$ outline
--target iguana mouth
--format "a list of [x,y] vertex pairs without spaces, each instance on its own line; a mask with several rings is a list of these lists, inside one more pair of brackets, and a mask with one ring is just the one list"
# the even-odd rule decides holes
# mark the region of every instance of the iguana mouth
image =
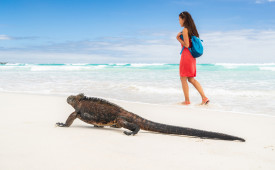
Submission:
[[68,104],[72,104],[75,100],[75,96],[72,95],[67,98],[67,102]]

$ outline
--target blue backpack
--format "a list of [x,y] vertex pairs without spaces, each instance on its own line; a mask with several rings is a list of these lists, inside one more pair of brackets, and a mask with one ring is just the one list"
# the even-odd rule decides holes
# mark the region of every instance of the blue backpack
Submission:
[[[203,47],[201,42],[203,42],[203,40],[199,40],[201,39],[195,36],[191,36],[192,47],[190,48],[188,48],[191,54],[194,58],[200,57],[203,53]],[[181,54],[183,50],[186,47],[183,47],[180,53]],[[183,36],[181,35],[180,36],[180,37],[183,41]]]

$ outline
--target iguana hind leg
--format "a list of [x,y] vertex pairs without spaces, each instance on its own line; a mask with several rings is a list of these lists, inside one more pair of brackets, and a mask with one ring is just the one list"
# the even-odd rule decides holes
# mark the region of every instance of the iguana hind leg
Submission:
[[117,120],[117,123],[119,127],[121,127],[131,130],[131,132],[127,131],[124,131],[124,134],[128,135],[128,136],[133,134],[133,135],[137,134],[140,129],[141,128],[137,125],[133,123],[127,122],[123,117],[119,117]]
[[65,124],[60,122],[56,123],[57,126],[62,127],[69,127],[77,117],[77,113],[76,112],[72,112],[74,113],[71,113],[69,117],[67,119],[65,123]]
[[116,124],[115,125],[111,125],[110,127],[115,128],[122,128]]

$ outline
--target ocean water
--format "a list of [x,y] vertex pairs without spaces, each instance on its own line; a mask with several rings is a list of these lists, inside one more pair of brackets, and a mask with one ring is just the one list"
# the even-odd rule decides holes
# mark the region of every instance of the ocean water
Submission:
[[[102,97],[135,102],[170,105],[184,101],[184,97],[179,76],[179,64],[164,64],[160,63],[152,64],[127,64],[123,63],[119,64],[56,64],[26,64],[16,63],[14,64],[0,64],[0,92],[13,92],[58,95],[68,95],[82,93],[88,96]],[[230,111],[254,114],[262,114],[275,116],[275,63],[259,64],[239,64],[217,63],[215,64],[197,64],[197,74],[196,78],[202,86],[206,95],[210,100],[209,106],[202,108],[217,110]],[[193,86],[189,83],[191,105],[187,107],[200,107],[201,98],[199,94]]]

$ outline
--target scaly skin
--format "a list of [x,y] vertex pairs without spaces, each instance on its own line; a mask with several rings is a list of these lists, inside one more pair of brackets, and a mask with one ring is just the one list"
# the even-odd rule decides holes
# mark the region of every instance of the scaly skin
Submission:
[[56,123],[57,126],[62,127],[69,127],[73,122],[77,118],[83,121],[96,127],[100,127],[109,126],[119,128],[123,127],[131,131],[123,131],[127,135],[133,135],[137,134],[140,129],[156,132],[168,134],[186,135],[189,136],[204,138],[212,139],[231,140],[238,140],[244,142],[246,141],[241,138],[225,134],[194,129],[163,124],[150,121],[130,112],[115,104],[100,98],[88,97],[84,96],[84,94],[79,94],[76,96],[71,95],[67,99],[67,101],[75,110],[68,118],[65,123]]

